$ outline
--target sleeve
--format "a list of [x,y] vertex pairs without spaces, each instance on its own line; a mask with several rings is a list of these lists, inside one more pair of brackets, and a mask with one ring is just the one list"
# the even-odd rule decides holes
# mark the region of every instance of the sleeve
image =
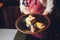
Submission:
[[22,5],[23,0],[20,0],[20,11],[24,13],[25,14],[29,14],[30,12],[26,9],[24,5]]
[[53,0],[47,0],[47,5],[45,10],[43,11],[50,13],[51,13],[53,6],[54,8]]
[[20,6],[19,4],[20,9],[21,13],[23,9],[22,1],[24,0],[20,0]]

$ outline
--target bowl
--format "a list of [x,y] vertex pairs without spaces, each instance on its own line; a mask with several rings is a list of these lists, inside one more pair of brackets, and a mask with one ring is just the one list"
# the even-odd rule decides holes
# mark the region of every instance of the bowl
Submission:
[[[18,31],[19,31],[26,34],[31,34],[44,31],[45,30],[49,27],[50,23],[50,19],[46,16],[38,14],[31,14],[31,15],[36,18],[35,19],[36,21],[31,25],[35,25],[33,26],[34,28],[34,32],[31,32],[31,26],[26,27],[28,26],[26,26],[26,21],[25,20],[30,14],[26,14],[28,15],[23,15],[18,18],[17,19],[15,23],[15,25]],[[37,22],[42,23],[46,26],[45,27],[41,29],[37,28],[36,23]]]

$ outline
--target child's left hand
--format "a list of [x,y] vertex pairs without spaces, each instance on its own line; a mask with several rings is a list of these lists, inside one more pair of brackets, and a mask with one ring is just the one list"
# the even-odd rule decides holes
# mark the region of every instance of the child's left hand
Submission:
[[42,16],[43,15],[48,16],[49,13],[47,12],[43,12]]

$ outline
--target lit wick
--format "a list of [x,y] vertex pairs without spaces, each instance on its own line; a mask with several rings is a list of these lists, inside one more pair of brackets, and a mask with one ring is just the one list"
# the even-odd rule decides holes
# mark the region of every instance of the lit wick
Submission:
[[31,15],[33,12],[33,10],[31,10],[30,13]]

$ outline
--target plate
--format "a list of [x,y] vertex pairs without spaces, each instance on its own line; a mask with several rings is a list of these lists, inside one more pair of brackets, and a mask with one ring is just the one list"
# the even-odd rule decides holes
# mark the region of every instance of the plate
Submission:
[[[44,30],[48,28],[50,24],[50,19],[46,16],[38,14],[27,14],[28,15],[23,15],[18,18],[15,23],[15,25],[18,31],[19,31],[26,34],[31,34],[44,31]],[[29,17],[29,15],[33,16],[35,18],[32,22],[31,20],[31,25],[27,25],[26,20],[27,17]],[[43,27],[38,25],[42,24],[43,26]],[[30,19],[29,18],[29,20],[30,20]]]

